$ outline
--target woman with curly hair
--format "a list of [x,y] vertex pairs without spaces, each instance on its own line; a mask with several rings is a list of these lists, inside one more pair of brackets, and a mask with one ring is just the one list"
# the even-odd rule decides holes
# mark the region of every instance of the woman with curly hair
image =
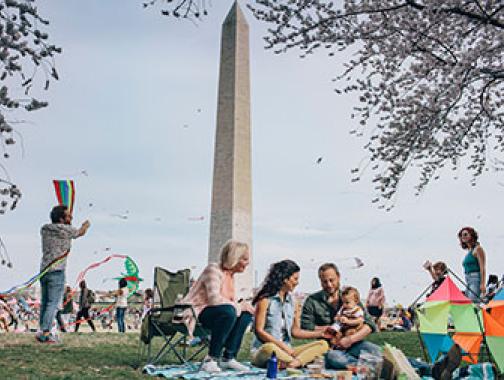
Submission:
[[312,338],[316,339],[325,337],[327,333],[325,329],[314,331],[303,330],[300,326],[300,309],[294,306],[294,302],[291,294],[298,284],[300,268],[293,260],[283,260],[272,265],[261,288],[251,303],[256,306],[254,330],[255,334],[252,351],[252,363],[259,367],[264,367],[274,351],[281,365],[292,368],[300,367],[312,362],[315,358],[324,354],[329,348],[326,340],[320,340],[295,347],[290,346],[292,338],[307,339]]
[[478,240],[478,233],[471,227],[463,227],[458,233],[460,244],[463,249],[467,250],[467,253],[462,263],[464,269],[466,284],[467,285],[466,296],[474,302],[479,302],[485,295],[486,288],[485,285],[486,276],[485,263],[486,260],[485,253]]

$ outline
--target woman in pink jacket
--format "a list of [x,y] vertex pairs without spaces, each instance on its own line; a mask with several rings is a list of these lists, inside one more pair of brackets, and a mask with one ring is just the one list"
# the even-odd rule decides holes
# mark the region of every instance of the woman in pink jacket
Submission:
[[380,327],[379,320],[383,313],[384,309],[385,302],[385,298],[384,291],[379,278],[375,277],[371,281],[371,288],[369,291],[366,303],[366,307],[369,314],[374,317],[377,328],[378,330]]
[[252,320],[253,308],[248,302],[236,302],[235,296],[234,275],[244,272],[250,261],[249,247],[246,243],[230,240],[222,246],[219,263],[210,263],[204,270],[181,303],[191,303],[200,323],[211,332],[209,351],[201,369],[208,372],[220,372],[222,369],[244,371],[249,368],[241,364],[235,359],[240,347],[244,333]]

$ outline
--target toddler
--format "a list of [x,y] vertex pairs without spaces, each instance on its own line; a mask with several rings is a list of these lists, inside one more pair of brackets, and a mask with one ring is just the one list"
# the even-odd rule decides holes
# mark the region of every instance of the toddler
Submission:
[[349,336],[358,331],[364,325],[364,312],[360,306],[360,296],[358,290],[353,287],[345,287],[342,292],[342,306],[335,317],[333,323],[330,328],[333,332],[333,336],[330,341],[331,346],[337,346],[337,345],[342,337]]

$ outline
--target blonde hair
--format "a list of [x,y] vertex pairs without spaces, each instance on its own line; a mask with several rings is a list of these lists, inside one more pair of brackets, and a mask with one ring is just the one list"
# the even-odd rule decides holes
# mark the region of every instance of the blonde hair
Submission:
[[223,269],[231,269],[237,265],[243,255],[247,252],[249,248],[246,243],[230,239],[222,246],[220,254],[220,267]]

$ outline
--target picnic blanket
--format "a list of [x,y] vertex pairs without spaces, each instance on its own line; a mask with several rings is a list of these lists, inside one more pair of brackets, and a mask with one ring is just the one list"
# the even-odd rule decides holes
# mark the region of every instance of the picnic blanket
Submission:
[[250,371],[245,372],[233,371],[230,370],[217,373],[210,373],[203,371],[199,371],[200,363],[185,363],[187,364],[175,365],[169,365],[161,366],[147,365],[143,368],[143,372],[151,376],[162,377],[170,379],[200,380],[219,379],[242,380],[246,379],[255,380],[264,379],[266,375],[266,370],[250,366]]
[[[224,371],[217,373],[210,373],[203,371],[199,371],[200,363],[186,363],[188,364],[176,365],[157,366],[151,365],[146,365],[143,369],[144,373],[151,376],[162,377],[169,379],[200,380],[217,380],[221,379],[238,380],[264,380],[266,375],[266,370],[251,366],[250,363],[241,363],[249,366],[250,370],[245,372],[231,371]],[[302,374],[289,376],[285,370],[278,372],[277,379],[308,379],[312,378],[305,369]],[[326,374],[335,373],[338,371],[324,370]],[[353,379],[357,379],[357,377],[353,375]]]

